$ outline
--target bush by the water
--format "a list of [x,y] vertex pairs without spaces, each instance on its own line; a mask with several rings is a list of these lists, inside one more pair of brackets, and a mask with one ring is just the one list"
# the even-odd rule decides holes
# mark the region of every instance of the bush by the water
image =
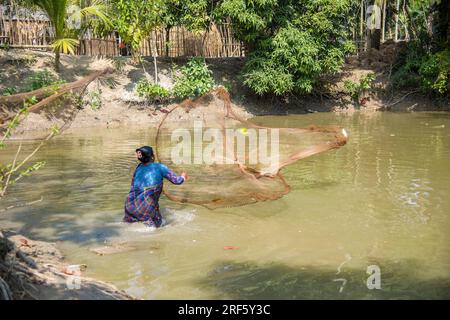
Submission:
[[434,52],[421,42],[411,42],[405,49],[399,57],[397,62],[399,66],[395,71],[393,78],[393,83],[398,87],[421,87],[423,90],[443,95],[450,93],[450,53],[449,49],[442,50]]
[[179,70],[175,70],[175,84],[173,88],[173,95],[177,98],[197,97],[205,94],[213,88],[214,84],[214,80],[212,76],[212,72],[206,64],[204,58],[200,57],[194,57],[189,60],[186,65],[182,66]]
[[188,60],[188,62],[180,68],[174,67],[174,77],[175,83],[172,89],[170,90],[152,81],[145,78],[139,80],[135,87],[135,91],[138,96],[144,98],[149,102],[165,102],[172,97],[181,99],[198,97],[203,95],[210,91],[215,85],[212,75],[212,71],[208,68],[203,57],[195,57]]
[[450,92],[450,52],[449,49],[437,52],[427,57],[423,62],[419,70],[419,73],[422,77],[422,84],[424,88],[443,94]]
[[88,93],[85,100],[89,102],[87,103],[93,110],[97,110],[101,108],[102,107],[102,103],[101,94],[102,93],[101,89],[97,89],[99,90],[94,90]]
[[375,75],[374,73],[370,73],[360,79],[359,82],[354,82],[351,80],[347,80],[344,82],[344,86],[346,91],[356,103],[359,103],[359,100],[362,94],[368,90],[372,89],[372,84],[375,79]]
[[160,85],[148,80],[144,78],[139,81],[136,86],[136,92],[138,96],[147,99],[148,102],[163,101],[170,97],[170,91]]

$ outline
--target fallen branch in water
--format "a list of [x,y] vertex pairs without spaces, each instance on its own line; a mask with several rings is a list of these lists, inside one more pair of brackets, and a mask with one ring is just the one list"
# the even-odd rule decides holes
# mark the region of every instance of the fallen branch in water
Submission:
[[411,95],[411,94],[419,92],[421,90],[416,90],[409,92],[395,102],[386,104],[381,108],[386,109],[387,109],[399,103],[404,100],[407,96]]

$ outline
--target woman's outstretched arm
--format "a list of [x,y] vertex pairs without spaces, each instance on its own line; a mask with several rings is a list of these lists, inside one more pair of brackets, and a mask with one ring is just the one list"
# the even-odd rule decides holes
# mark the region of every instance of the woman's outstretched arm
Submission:
[[165,165],[161,164],[161,166],[163,177],[170,181],[172,183],[178,185],[182,184],[186,179],[187,177],[187,175],[184,171],[181,175],[177,175]]

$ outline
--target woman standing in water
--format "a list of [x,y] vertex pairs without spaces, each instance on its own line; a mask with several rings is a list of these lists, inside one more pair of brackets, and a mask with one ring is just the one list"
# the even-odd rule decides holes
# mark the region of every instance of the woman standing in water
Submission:
[[187,174],[184,172],[179,176],[172,172],[168,167],[163,164],[154,162],[154,158],[153,149],[148,146],[144,146],[136,150],[137,159],[141,162],[135,170],[131,184],[131,188],[125,202],[125,215],[123,220],[126,222],[132,222],[143,221],[150,226],[156,227],[160,227],[162,222],[162,217],[159,208],[159,199],[162,191],[164,178],[177,185],[182,184],[187,178]]

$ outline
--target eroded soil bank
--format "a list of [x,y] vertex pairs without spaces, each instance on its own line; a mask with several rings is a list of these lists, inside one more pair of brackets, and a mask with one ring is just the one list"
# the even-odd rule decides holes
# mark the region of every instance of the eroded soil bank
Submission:
[[60,252],[53,243],[31,240],[22,235],[11,232],[0,232],[0,299],[36,299],[43,300],[60,299],[69,300],[73,299],[88,300],[111,300],[134,299],[133,297],[110,284],[83,276],[83,270],[89,266],[81,265],[71,265],[66,262]]
[[[315,112],[352,112],[359,109],[364,112],[383,111],[450,111],[449,102],[432,99],[415,89],[401,91],[394,89],[391,80],[392,69],[402,44],[384,43],[380,51],[373,49],[358,56],[348,58],[342,72],[325,80],[326,85],[309,96],[261,97],[252,94],[240,81],[238,75],[244,63],[242,58],[207,59],[207,64],[212,71],[216,84],[225,86],[229,90],[234,106],[248,117],[255,115],[276,115],[299,114]],[[130,58],[123,57],[113,60],[82,56],[62,56],[61,73],[56,77],[67,82],[74,81],[96,70],[112,67],[117,72],[90,83],[80,106],[64,106],[58,111],[45,111],[30,114],[17,130],[16,135],[24,137],[35,131],[48,130],[55,121],[61,124],[70,122],[70,130],[91,127],[105,128],[154,126],[159,123],[165,113],[172,105],[168,103],[161,104],[149,103],[135,94],[135,84],[144,77],[154,79],[154,67],[152,58],[145,59],[143,64],[133,64]],[[52,53],[21,50],[0,51],[0,63],[1,75],[0,92],[11,87],[24,88],[30,76],[38,71],[47,70],[52,73],[53,57]],[[363,106],[356,106],[344,88],[344,81],[349,80],[356,82],[369,73],[374,73],[376,77],[371,91],[366,93]],[[158,82],[163,86],[169,88],[174,84],[173,66],[185,63],[186,59],[176,59],[160,58],[157,64]]]

